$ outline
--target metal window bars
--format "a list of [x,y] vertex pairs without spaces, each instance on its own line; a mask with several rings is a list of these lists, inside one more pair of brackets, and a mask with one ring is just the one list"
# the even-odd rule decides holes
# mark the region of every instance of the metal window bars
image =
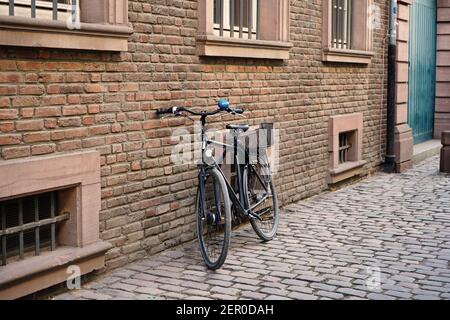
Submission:
[[351,42],[352,20],[352,4],[353,0],[332,0],[332,42],[331,44],[333,48],[346,49],[351,49]]
[[[34,19],[36,18],[56,20],[65,19],[70,14],[73,22],[77,21],[78,9],[79,0],[0,0],[0,14],[6,14],[10,16],[28,16]],[[3,8],[3,7],[8,6],[8,11],[4,13]]]
[[352,134],[352,132],[345,132],[339,134],[339,162],[340,164],[345,163],[348,161],[348,153],[352,146],[351,143],[350,134]]
[[64,213],[57,216],[57,206],[56,191],[37,195],[0,202],[1,227],[0,231],[1,255],[1,265],[6,265],[9,258],[15,258],[24,259],[25,253],[34,247],[34,255],[37,256],[41,254],[41,248],[48,246],[52,251],[56,249],[56,230],[57,224],[69,219],[69,213]]
[[216,34],[222,37],[237,38],[259,39],[259,33],[260,26],[259,22],[260,0],[214,0],[214,30]]

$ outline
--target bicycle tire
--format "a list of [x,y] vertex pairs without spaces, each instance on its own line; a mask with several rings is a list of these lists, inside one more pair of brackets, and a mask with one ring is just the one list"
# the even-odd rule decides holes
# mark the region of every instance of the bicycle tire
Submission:
[[270,191],[273,204],[273,219],[272,217],[273,222],[272,226],[269,231],[264,230],[261,225],[261,221],[252,217],[250,220],[253,229],[260,239],[266,242],[272,240],[276,235],[278,228],[280,216],[279,215],[279,209],[276,189],[275,188],[270,170],[269,164],[266,157],[259,157],[258,164],[250,164],[244,169],[243,176],[243,185],[244,191],[245,203],[248,209],[250,206],[255,201],[251,201],[252,187],[252,179],[256,179],[256,175],[250,171],[253,170],[257,170],[257,166],[267,166],[268,174],[263,178],[267,180],[267,186]]
[[[196,200],[197,230],[197,236],[199,243],[201,255],[208,269],[215,270],[220,268],[224,264],[227,255],[231,237],[231,204],[225,180],[217,168],[207,169],[205,183],[205,214],[210,215],[206,217],[202,217],[200,210],[200,189],[198,188]],[[223,234],[223,237],[219,255],[215,258],[211,257],[206,241],[205,226],[209,226],[216,228],[216,231],[222,230]],[[217,218],[217,212],[208,212],[207,203],[206,199],[209,196],[207,188],[208,179],[213,179],[212,185],[214,197],[215,207],[219,207],[217,203],[217,199],[216,195],[220,193],[220,200],[224,202],[219,202],[220,208],[219,213],[220,219]],[[224,224],[213,221],[207,217],[214,217]],[[213,201],[209,199],[208,201]]]

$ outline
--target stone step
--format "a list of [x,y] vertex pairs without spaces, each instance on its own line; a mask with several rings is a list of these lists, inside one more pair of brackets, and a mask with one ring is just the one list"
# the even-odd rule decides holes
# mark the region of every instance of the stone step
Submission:
[[425,142],[414,145],[413,157],[413,161],[414,165],[415,165],[431,157],[435,156],[439,154],[442,147],[441,140],[437,139],[433,139]]

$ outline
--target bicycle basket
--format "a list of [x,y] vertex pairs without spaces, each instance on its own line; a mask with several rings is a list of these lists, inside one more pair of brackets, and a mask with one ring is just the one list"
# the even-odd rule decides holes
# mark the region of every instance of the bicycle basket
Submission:
[[261,155],[266,153],[267,149],[273,145],[273,123],[262,123],[258,129],[249,131],[240,137],[241,143],[245,143],[245,148],[247,155],[246,162],[252,164],[256,164],[259,160]]

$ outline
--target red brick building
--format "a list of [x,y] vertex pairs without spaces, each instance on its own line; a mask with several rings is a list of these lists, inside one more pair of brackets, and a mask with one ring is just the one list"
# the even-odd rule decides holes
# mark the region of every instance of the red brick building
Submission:
[[[79,265],[83,274],[102,267],[113,268],[195,238],[194,206],[196,176],[195,165],[173,165],[170,160],[173,129],[192,125],[182,119],[157,119],[155,109],[179,105],[201,108],[213,108],[217,100],[224,97],[246,109],[249,123],[273,122],[280,131],[280,165],[276,180],[280,201],[285,205],[319,193],[335,183],[376,170],[383,161],[385,145],[387,61],[388,3],[383,0],[341,1],[266,0],[262,1],[154,0],[82,0],[79,13],[72,22],[70,1],[59,1],[56,10],[51,1],[37,1],[35,6],[18,1],[0,1],[0,196],[4,216],[15,216],[2,224],[2,229],[28,225],[28,229],[10,236],[2,233],[4,266],[0,266],[0,297],[15,298],[66,280],[66,266]],[[436,124],[440,129],[448,127],[448,80],[448,1],[438,1],[442,7],[438,63],[438,101]],[[399,54],[397,151],[399,169],[409,166],[412,154],[412,138],[405,116],[407,112],[402,90],[407,90],[408,77],[400,76],[407,56]],[[404,49],[409,37],[404,29],[410,1],[399,1],[399,52]],[[339,161],[339,142],[344,134],[352,147],[345,161]],[[55,249],[35,253],[36,241],[54,243]],[[48,225],[30,224],[36,220],[47,219]],[[233,121],[229,116],[215,120]]]

